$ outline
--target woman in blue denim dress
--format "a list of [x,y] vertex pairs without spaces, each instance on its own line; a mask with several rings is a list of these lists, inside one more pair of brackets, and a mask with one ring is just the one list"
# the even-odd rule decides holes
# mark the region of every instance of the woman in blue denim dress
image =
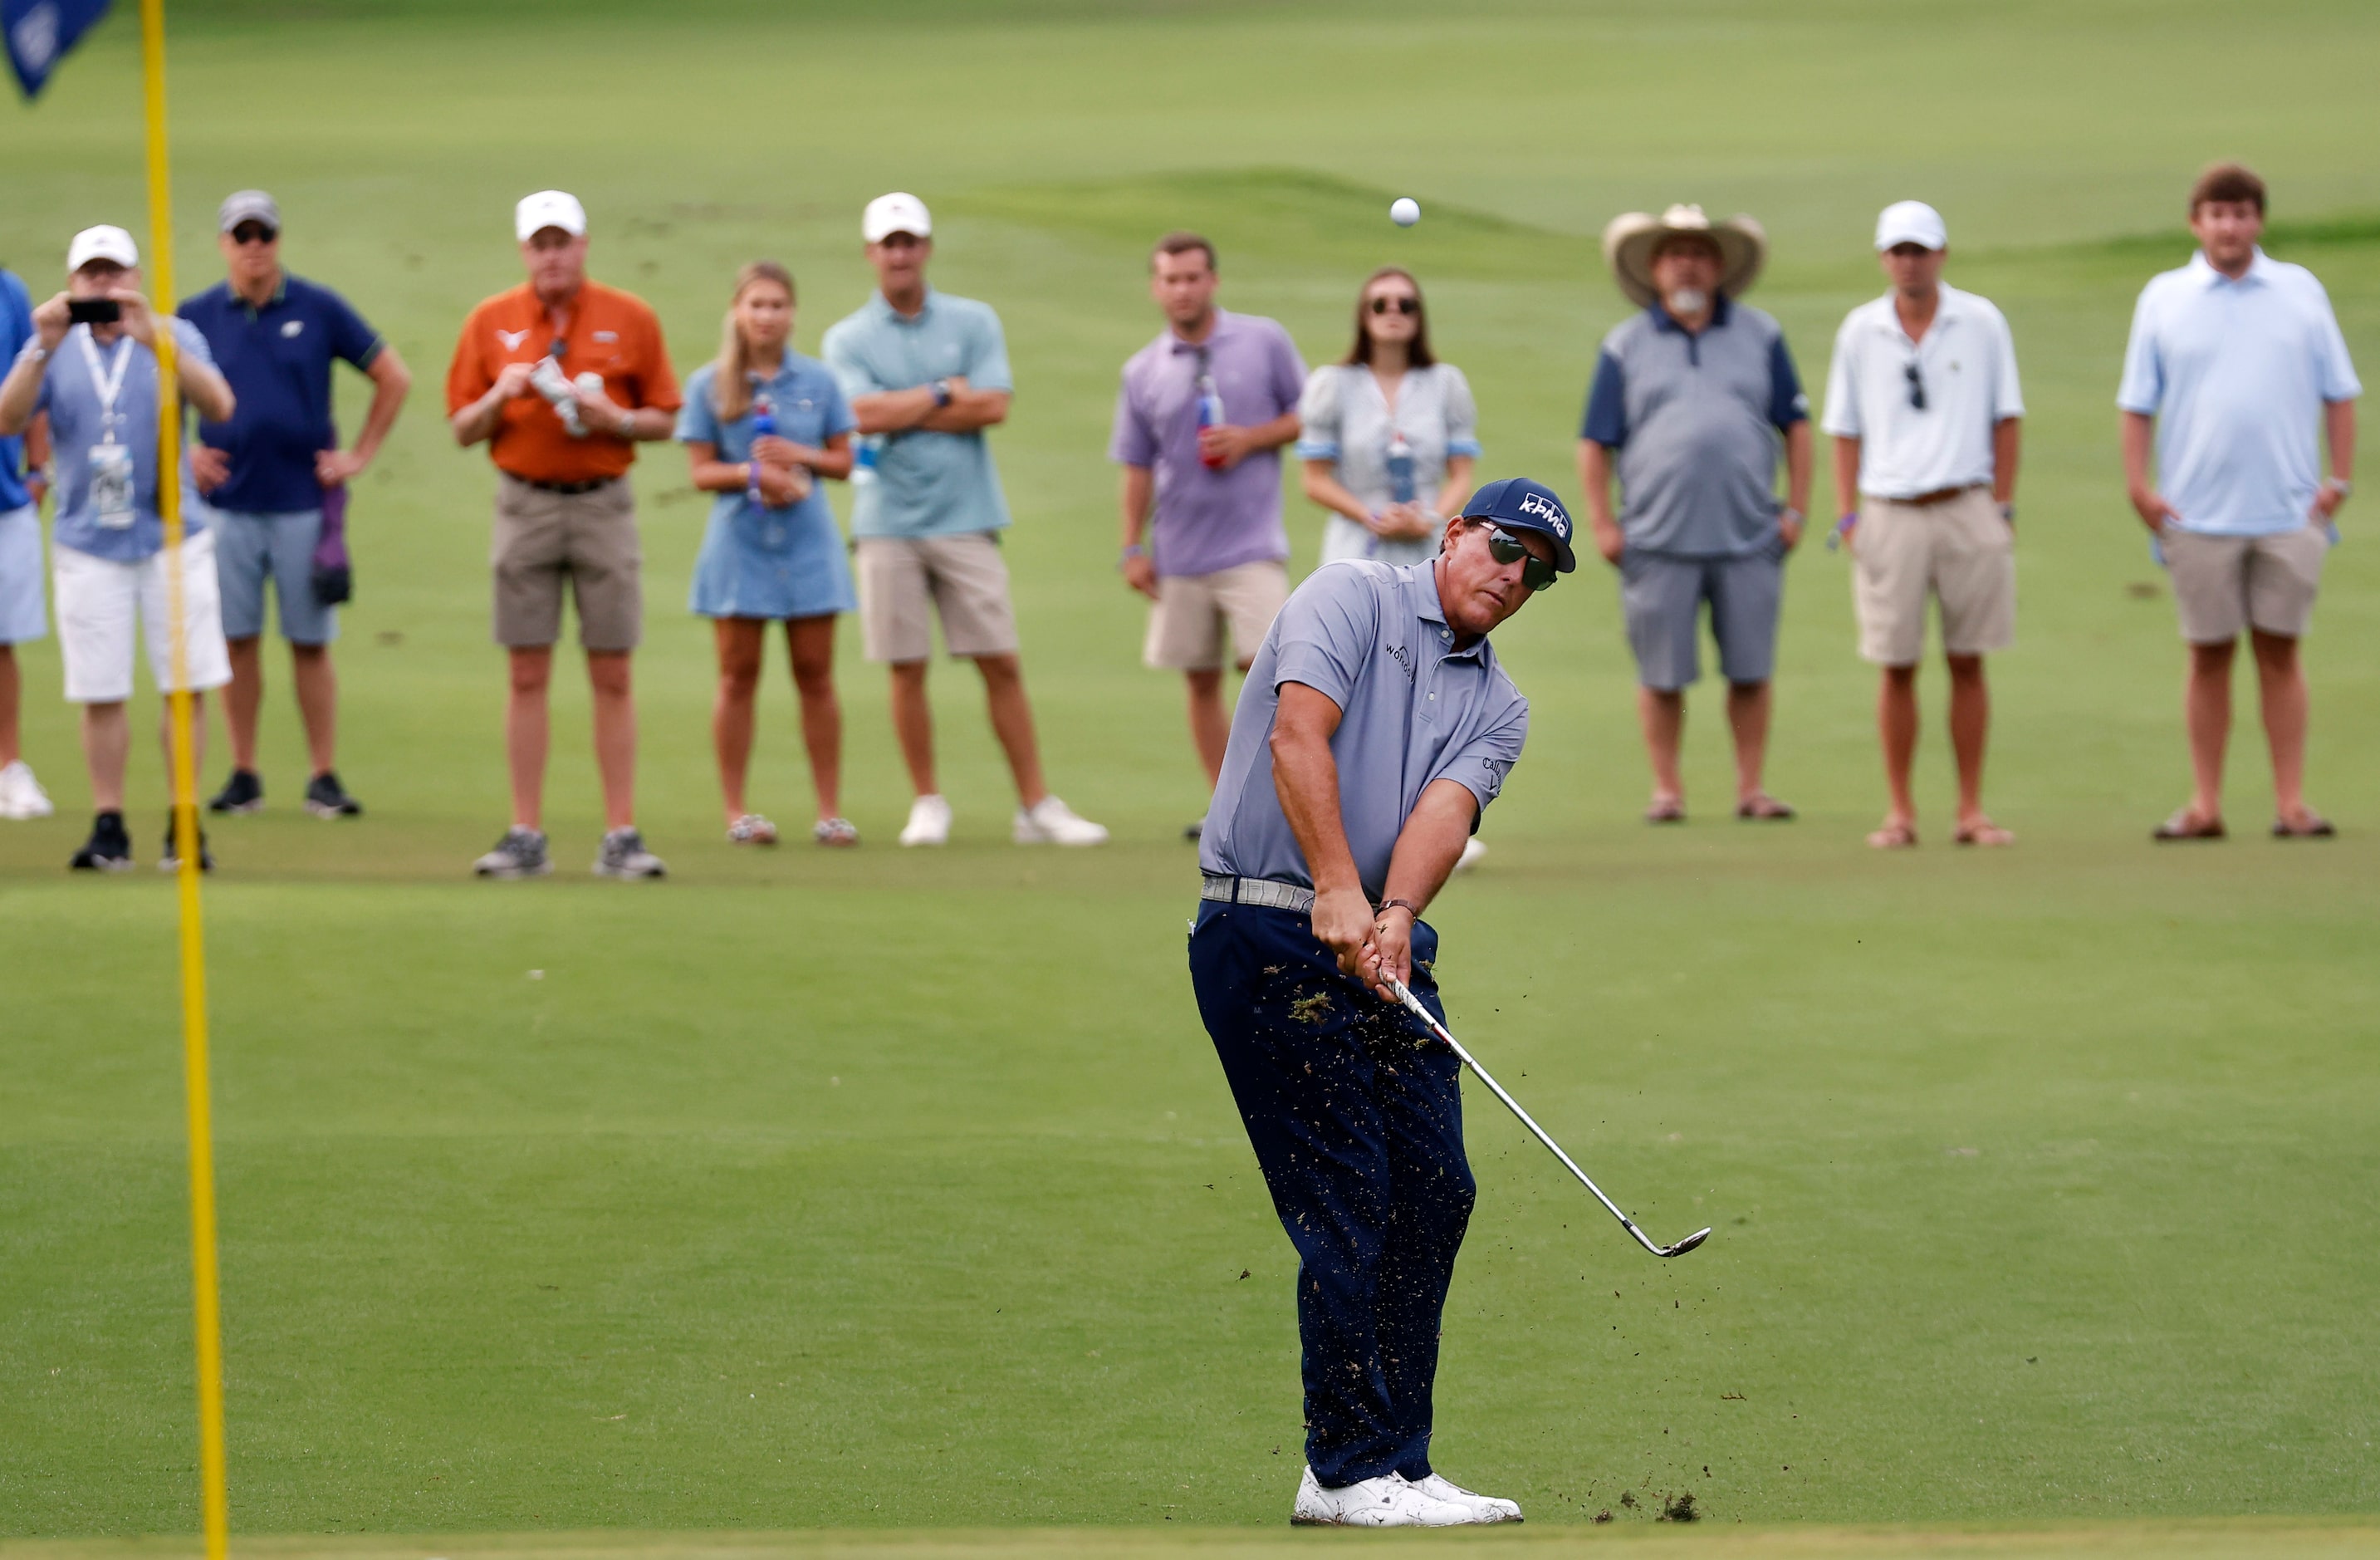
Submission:
[[687,446],[695,487],[717,494],[694,573],[690,610],[713,619],[720,670],[713,734],[731,843],[776,844],[776,825],[746,807],[745,784],[753,740],[755,701],[771,622],[784,623],[819,812],[812,837],[822,846],[856,846],[857,832],[839,812],[841,713],[832,676],[836,615],[857,608],[844,542],[818,480],[849,476],[855,418],[825,365],[791,348],[796,294],[784,267],[764,260],[739,271],[718,358],[691,375],[674,436]]

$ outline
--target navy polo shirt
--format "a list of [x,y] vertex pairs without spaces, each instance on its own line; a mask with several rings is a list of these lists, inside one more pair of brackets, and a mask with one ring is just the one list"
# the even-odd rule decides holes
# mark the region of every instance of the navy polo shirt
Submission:
[[313,471],[316,453],[337,446],[332,418],[331,364],[337,359],[366,371],[384,347],[382,339],[337,293],[285,273],[281,286],[262,308],[253,307],[225,283],[183,302],[178,312],[205,336],[237,399],[230,423],[200,422],[200,442],[229,454],[229,480],[207,496],[212,507],[246,513],[291,512],[320,507],[322,493]]

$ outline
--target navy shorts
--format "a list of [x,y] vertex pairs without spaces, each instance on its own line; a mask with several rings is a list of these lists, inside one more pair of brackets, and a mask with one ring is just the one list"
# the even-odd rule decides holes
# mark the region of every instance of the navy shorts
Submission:
[[1626,550],[1620,560],[1621,592],[1627,634],[1643,687],[1663,692],[1678,691],[1699,680],[1699,625],[1703,604],[1706,603],[1722,675],[1732,684],[1765,684],[1773,675],[1783,574],[1782,540],[1741,557],[1694,558]]

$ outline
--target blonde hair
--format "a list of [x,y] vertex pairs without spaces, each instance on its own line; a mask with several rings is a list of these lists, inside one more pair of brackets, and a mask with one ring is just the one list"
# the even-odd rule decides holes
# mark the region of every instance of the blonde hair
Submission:
[[787,290],[789,303],[796,301],[794,277],[783,264],[764,259],[746,264],[738,271],[722,328],[722,346],[714,365],[713,400],[718,416],[727,422],[742,418],[751,408],[750,377],[752,371],[749,351],[737,322],[735,308],[748,288],[760,282],[773,282]]

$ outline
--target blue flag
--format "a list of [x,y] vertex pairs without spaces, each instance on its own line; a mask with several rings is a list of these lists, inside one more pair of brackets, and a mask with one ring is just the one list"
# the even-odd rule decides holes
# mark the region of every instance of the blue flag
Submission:
[[10,63],[26,98],[37,96],[55,66],[107,11],[111,0],[0,0],[0,25]]

